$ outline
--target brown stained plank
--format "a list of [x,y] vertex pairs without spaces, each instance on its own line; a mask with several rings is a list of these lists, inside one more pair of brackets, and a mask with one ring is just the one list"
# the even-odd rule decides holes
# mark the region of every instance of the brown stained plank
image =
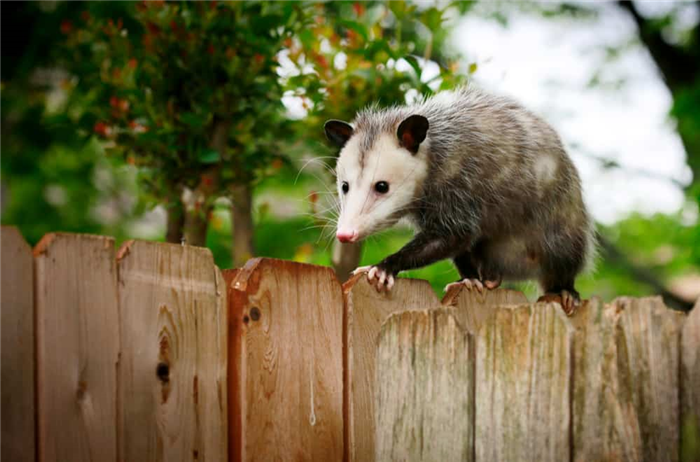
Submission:
[[229,400],[233,409],[238,411],[240,421],[231,426],[230,440],[232,445],[230,456],[231,461],[276,460],[322,461],[339,461],[343,459],[343,301],[341,287],[330,268],[270,259],[253,259],[229,283],[231,323],[230,355],[236,355],[231,361]]
[[375,400],[374,391],[376,351],[377,339],[383,322],[392,314],[400,311],[425,309],[439,306],[439,302],[427,281],[398,278],[390,293],[378,293],[374,287],[368,283],[365,274],[360,274],[353,277],[343,285],[347,310],[346,331],[346,384],[345,388],[346,412],[346,443],[348,447],[349,460],[359,462],[372,460],[375,452],[374,435],[374,410]]
[[115,461],[117,457],[116,405],[117,383],[116,367],[119,351],[119,328],[114,240],[106,237],[66,234],[49,234],[35,247],[37,364],[38,387],[37,392],[39,461]]
[[131,241],[123,245],[118,255],[122,351],[120,363],[120,459],[127,461],[171,461],[182,460],[219,461],[227,458],[227,395],[226,390],[227,332],[226,296],[223,280],[209,250],[203,248],[151,242]]
[[476,333],[484,322],[493,312],[493,307],[497,305],[515,305],[528,303],[528,300],[522,292],[507,289],[485,290],[482,294],[476,290],[472,290],[468,289],[463,286],[458,286],[450,289],[445,295],[442,300],[442,305],[447,306],[453,306],[455,309],[454,313],[459,323],[471,333]]
[[700,460],[700,298],[684,323],[681,340],[681,453],[681,461],[688,461]]
[[427,311],[412,311],[391,315],[383,326],[378,340],[376,390],[376,456],[373,461],[473,461],[473,427],[474,409],[473,400],[474,370],[470,352],[469,334],[457,324],[451,309],[436,309]]
[[512,461],[555,461],[570,460],[570,401],[573,329],[558,304],[538,304],[513,307],[503,306],[494,308],[494,312],[479,330],[476,340],[475,460]]
[[240,383],[239,371],[242,357],[242,339],[241,330],[244,325],[242,321],[243,315],[243,307],[232,302],[235,295],[233,287],[236,278],[241,270],[237,269],[226,269],[222,271],[227,296],[228,338],[227,370],[228,384],[227,396],[228,408],[228,460],[235,461],[235,454],[240,452],[242,439],[241,430],[241,398],[238,398],[236,384]]
[[617,380],[624,418],[626,422],[625,434],[639,439],[641,445],[638,450],[641,460],[666,461],[677,461],[679,453],[679,386],[680,336],[684,315],[666,308],[660,297],[638,299],[630,298],[618,298],[611,303],[619,313],[615,333],[617,361]]
[[1,457],[2,461],[33,462],[36,456],[35,425],[35,403],[34,399],[35,385],[34,377],[35,356],[33,274],[33,259],[31,249],[15,227],[2,226],[1,237],[1,331],[1,407]]

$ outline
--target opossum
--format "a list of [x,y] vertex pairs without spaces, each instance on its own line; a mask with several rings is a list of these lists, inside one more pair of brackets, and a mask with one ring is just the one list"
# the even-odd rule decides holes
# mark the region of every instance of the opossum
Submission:
[[461,277],[460,281],[449,285],[461,284],[472,290],[496,289],[503,280],[538,279],[547,299],[559,300],[567,315],[581,302],[574,285],[576,278],[594,254],[594,233],[592,222],[583,200],[579,176],[558,135],[545,121],[510,98],[489,94],[469,85],[451,91],[442,92],[411,105],[380,108],[375,105],[359,112],[351,124],[337,120],[328,120],[324,127],[327,138],[340,148],[336,171],[340,208],[336,237],[342,243],[357,242],[404,219],[417,229],[413,239],[398,251],[372,266],[358,268],[355,272],[366,272],[370,282],[376,281],[377,290],[391,290],[396,275],[402,271],[422,267],[443,259],[452,259]]

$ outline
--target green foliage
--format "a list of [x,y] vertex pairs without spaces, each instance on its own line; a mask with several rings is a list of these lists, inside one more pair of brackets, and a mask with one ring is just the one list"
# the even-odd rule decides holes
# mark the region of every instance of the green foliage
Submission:
[[[20,46],[3,49],[2,88],[2,151],[3,223],[17,224],[32,244],[47,232],[55,230],[111,234],[120,239],[133,236],[129,225],[150,206],[160,203],[170,207],[183,188],[204,190],[210,205],[235,184],[255,185],[255,242],[259,255],[330,265],[331,224],[319,219],[333,194],[333,172],[315,162],[298,172],[305,161],[337,154],[325,141],[322,126],[328,118],[350,120],[358,110],[370,104],[391,105],[454,86],[467,78],[456,73],[458,56],[448,48],[447,39],[456,17],[477,14],[506,24],[511,11],[537,11],[547,17],[583,20],[601,13],[595,6],[562,4],[502,6],[465,2],[424,4],[419,2],[155,2],[32,2],[3,5],[5,24],[22,24],[9,30]],[[697,218],[700,190],[697,176],[686,190],[689,204],[682,213],[649,217],[634,215],[600,231],[619,247],[632,263],[649,270],[664,283],[700,269],[700,229]],[[625,267],[613,261],[600,260],[596,272],[577,281],[583,297],[598,294],[608,299],[620,294],[643,295],[653,290],[635,279]],[[698,82],[674,93],[673,117],[689,146],[700,145]],[[217,201],[211,216],[207,243],[221,267],[231,267],[231,225],[226,204]],[[362,264],[375,263],[410,240],[410,232],[399,228],[369,239],[364,248]],[[438,292],[458,275],[448,261],[404,275],[427,278]],[[653,23],[657,28],[676,35],[683,50],[697,50],[698,44],[688,30],[678,30],[675,11]],[[306,113],[291,121],[282,97],[297,97]],[[624,56],[632,45],[613,46],[609,57]],[[698,171],[698,151],[688,148],[688,164]],[[518,285],[534,298],[536,285]],[[437,65],[437,74],[428,81],[426,69]],[[479,71],[474,63],[467,67],[469,75]],[[607,168],[625,168],[609,161]]]
[[[315,24],[299,34],[298,39],[289,43],[289,58],[298,65],[296,74],[286,79],[286,86],[293,94],[302,97],[309,113],[304,120],[305,128],[314,130],[313,134],[320,140],[323,135],[321,128],[327,118],[350,120],[357,111],[371,104],[388,105],[406,103],[406,95],[411,90],[421,95],[430,95],[436,89],[452,88],[464,79],[456,73],[456,56],[449,62],[444,58],[445,42],[450,28],[445,24],[447,13],[454,6],[450,4],[442,8],[431,6],[421,10],[418,5],[401,2],[332,2],[316,4]],[[439,73],[427,81],[421,79],[425,65],[432,58],[439,66]],[[410,66],[407,71],[401,70],[397,64],[402,59]]]
[[[305,4],[290,2],[187,2],[175,3],[154,1],[104,8],[101,4],[89,3],[79,22],[67,29],[62,64],[80,79],[74,89],[89,96],[88,108],[78,122],[84,134],[95,133],[101,137],[108,152],[139,167],[142,189],[156,202],[165,197],[178,196],[183,186],[193,189],[203,185],[212,200],[226,192],[232,184],[251,183],[282,153],[279,142],[287,132],[287,121],[283,118],[282,89],[277,72],[277,56],[286,41],[305,26]],[[223,137],[217,146],[216,136]]]

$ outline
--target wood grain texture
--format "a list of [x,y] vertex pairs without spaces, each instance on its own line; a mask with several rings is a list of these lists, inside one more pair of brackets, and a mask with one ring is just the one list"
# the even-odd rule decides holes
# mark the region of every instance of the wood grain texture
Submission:
[[117,380],[116,366],[119,352],[119,328],[114,240],[106,237],[66,234],[48,234],[34,248],[36,275],[37,396],[39,456],[40,461],[113,461],[117,459],[117,410],[116,406]]
[[574,347],[574,358],[573,423],[573,439],[574,461],[583,462],[594,460],[612,460],[629,461],[642,460],[641,447],[641,437],[630,395],[622,392],[621,388],[616,340],[616,335],[620,311],[616,305],[604,305],[599,299],[595,298],[582,304],[571,319],[576,328]]
[[468,289],[463,286],[458,286],[449,290],[442,300],[443,306],[451,306],[455,309],[454,313],[460,325],[472,333],[476,333],[486,320],[493,312],[493,307],[499,305],[514,305],[525,304],[529,301],[522,292],[507,289],[485,290],[482,294],[476,290],[472,290]]
[[243,307],[232,302],[235,294],[233,287],[237,276],[240,272],[240,268],[221,270],[227,295],[228,341],[227,366],[228,388],[227,392],[228,414],[228,460],[233,461],[240,450],[242,444],[241,423],[242,425],[241,401],[234,392],[235,387],[240,383],[239,370],[241,369],[242,347],[243,336],[241,334],[243,313]]
[[32,250],[15,227],[3,226],[1,232],[1,339],[1,428],[1,457],[3,461],[32,462],[36,459],[35,440],[35,360],[33,263]]
[[683,326],[681,342],[681,461],[700,461],[700,300],[698,300],[693,309],[689,314]]
[[339,461],[343,459],[343,302],[341,286],[330,268],[269,259],[253,259],[230,282],[231,343],[230,354],[235,355],[230,373],[229,400],[233,409],[238,411],[240,421],[231,426],[230,440],[232,445],[230,456],[231,461]]
[[368,283],[365,274],[360,274],[353,277],[343,285],[346,307],[346,382],[345,389],[347,434],[346,441],[349,460],[361,462],[373,460],[375,449],[374,436],[375,395],[374,390],[377,339],[383,322],[393,313],[408,310],[421,310],[440,306],[439,302],[432,289],[427,281],[398,278],[394,287],[389,293],[378,293],[374,287]]
[[660,297],[635,299],[626,297],[616,299],[611,303],[619,313],[615,333],[617,361],[617,378],[620,396],[625,397],[622,410],[626,424],[624,432],[631,438],[640,442],[637,451],[640,460],[667,461],[677,461],[679,454],[679,386],[680,336],[684,315],[666,308]]
[[119,396],[120,406],[119,430],[120,438],[120,459],[127,461],[222,461],[227,459],[227,325],[225,288],[221,274],[214,264],[211,252],[204,248],[151,242],[129,241],[122,246],[118,256],[122,354],[119,366],[120,384]]
[[376,461],[473,461],[474,411],[473,395],[474,377],[474,365],[470,353],[469,333],[458,325],[450,309],[436,309],[427,311],[412,311],[391,315],[382,328],[378,341],[375,388],[376,392],[375,418],[376,438]]
[[561,461],[570,459],[570,412],[573,329],[559,305],[538,303],[533,305],[495,307],[494,312],[479,329],[476,340],[475,460],[507,461]]

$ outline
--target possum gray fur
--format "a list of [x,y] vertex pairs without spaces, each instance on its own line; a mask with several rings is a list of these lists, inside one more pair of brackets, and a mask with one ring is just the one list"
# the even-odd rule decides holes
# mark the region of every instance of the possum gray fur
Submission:
[[454,91],[441,93],[412,105],[385,108],[371,107],[358,113],[352,124],[336,121],[326,122],[327,137],[342,147],[336,168],[341,206],[338,233],[340,241],[353,242],[394,224],[400,218],[408,219],[417,229],[414,239],[398,252],[367,269],[370,279],[377,277],[378,289],[390,289],[397,272],[424,266],[445,258],[453,259],[466,286],[496,288],[502,280],[538,279],[546,294],[559,295],[568,313],[580,300],[573,282],[594,254],[594,234],[592,223],[583,201],[579,176],[558,135],[545,121],[509,98],[492,95],[470,87],[463,87]]

